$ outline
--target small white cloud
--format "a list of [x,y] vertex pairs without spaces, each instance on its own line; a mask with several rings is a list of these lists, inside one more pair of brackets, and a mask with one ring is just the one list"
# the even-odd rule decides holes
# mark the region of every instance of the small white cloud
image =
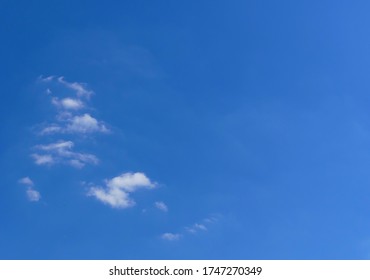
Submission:
[[36,202],[40,200],[41,198],[41,196],[39,192],[35,190],[31,187],[29,187],[26,191],[27,196],[29,200],[29,201],[34,202]]
[[92,187],[88,193],[89,196],[93,196],[105,204],[107,204],[114,208],[126,208],[131,207],[135,205],[135,202],[129,197],[129,193],[126,192],[118,188],[112,188],[104,189],[100,187]]
[[56,77],[54,76],[50,76],[43,78],[41,75],[39,78],[39,81],[44,82],[50,82]]
[[202,224],[196,224],[198,223],[194,224],[194,228],[205,231],[206,230],[207,230],[206,226],[205,226]]
[[163,202],[159,201],[154,203],[155,207],[164,212],[168,212],[168,208],[166,204]]
[[19,183],[27,186],[32,186],[30,187],[34,186],[34,184],[32,180],[28,177],[25,177],[18,180]]
[[51,155],[47,154],[42,155],[38,154],[32,154],[31,156],[34,160],[35,164],[40,165],[50,165],[55,163],[55,161],[54,159]]
[[52,104],[60,108],[62,108],[68,110],[78,110],[84,107],[84,103],[81,100],[72,98],[64,98],[60,100],[59,98],[55,97],[53,98],[52,99]]
[[180,239],[181,238],[181,234],[167,233],[165,233],[161,235],[161,238],[165,240],[171,241],[175,241]]
[[155,187],[155,183],[151,182],[149,178],[143,173],[138,172],[136,173],[124,173],[119,176],[113,178],[109,180],[105,180],[106,186],[105,188],[99,187],[90,187],[88,194],[89,196],[93,196],[104,203],[109,205],[115,208],[126,208],[131,207],[135,205],[135,201],[131,199],[129,194],[141,188],[151,189]]
[[204,219],[204,222],[212,224],[213,223],[215,223],[219,220],[215,217],[211,217]]
[[206,231],[208,230],[206,226],[203,224],[196,223],[194,224],[193,225],[189,227],[185,227],[185,230],[190,233],[195,234],[199,232],[200,231]]
[[84,163],[77,159],[72,159],[68,161],[68,163],[69,165],[78,169],[80,169],[84,167],[85,165]]
[[105,126],[105,125],[100,122],[99,122],[93,117],[86,113],[86,114],[79,116],[75,116],[70,119],[70,123],[67,126],[66,130],[69,132],[83,133],[102,132],[108,132],[108,130]]
[[68,82],[63,78],[65,77],[58,77],[57,80],[59,83],[72,90],[75,91],[78,97],[84,97],[89,98],[93,93],[93,92],[87,89],[85,84],[76,82]]
[[35,146],[41,150],[48,151],[55,151],[59,153],[69,150],[74,146],[74,143],[71,141],[60,141],[58,142],[46,145],[41,145]]
[[155,183],[151,182],[149,178],[143,173],[139,172],[134,173],[128,172],[129,173],[124,173],[118,176],[106,181],[106,185],[111,188],[117,188],[122,189],[127,192],[133,192],[140,188],[153,188],[155,187]]

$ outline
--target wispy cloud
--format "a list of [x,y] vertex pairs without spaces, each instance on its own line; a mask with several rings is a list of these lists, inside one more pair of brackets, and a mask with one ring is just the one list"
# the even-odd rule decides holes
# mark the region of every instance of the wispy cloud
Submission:
[[50,82],[56,77],[54,76],[50,76],[46,77],[40,76],[38,79],[39,81],[44,82]]
[[192,226],[187,226],[183,228],[180,232],[175,234],[171,233],[165,233],[161,235],[162,239],[173,241],[171,240],[177,240],[181,237],[184,237],[189,234],[197,234],[201,232],[206,232],[211,225],[216,223],[219,219],[215,216],[210,216],[210,217],[203,219],[202,222],[198,222],[191,225]]
[[36,202],[40,200],[41,198],[41,196],[39,192],[30,187],[26,190],[26,192],[27,196],[29,200],[29,201],[34,202]]
[[74,82],[70,82],[66,81],[64,77],[62,76],[59,77],[51,75],[53,76],[44,77],[42,76],[39,77],[39,81],[46,83],[49,83],[54,82],[64,86],[66,88],[71,90],[75,93],[77,97],[81,97],[90,98],[90,97],[93,93],[94,92],[88,89],[87,90],[87,85],[84,83]]
[[165,203],[161,201],[158,201],[154,203],[155,207],[164,212],[168,212],[168,208],[166,204]]
[[80,153],[72,151],[74,144],[72,141],[60,141],[45,145],[38,145],[34,148],[45,154],[35,153],[31,155],[34,159],[36,164],[41,165],[49,165],[57,163],[64,163],[77,168],[81,168],[88,164],[93,164],[95,165],[99,163],[98,159],[95,155],[86,153]]
[[60,99],[57,97],[53,97],[51,103],[52,101],[52,104],[59,108],[67,110],[77,110],[81,109],[85,106],[83,102],[81,100],[73,98],[66,98]]
[[165,233],[161,235],[161,238],[165,240],[171,241],[175,241],[180,239],[182,236],[181,234],[175,233]]
[[136,172],[138,173],[124,173],[118,176],[108,180],[105,180],[105,187],[94,186],[89,189],[88,194],[89,196],[93,196],[97,199],[104,203],[109,205],[114,208],[126,208],[131,207],[135,205],[135,201],[130,197],[130,193],[132,193],[140,189],[154,189],[156,184],[149,179],[144,173]]
[[20,179],[19,178],[18,183],[27,186],[26,193],[28,200],[32,202],[36,202],[40,200],[41,198],[41,197],[40,193],[36,190],[34,188],[34,182],[28,177],[24,177]]
[[61,84],[70,89],[76,92],[76,95],[79,97],[83,97],[90,98],[90,97],[93,93],[93,91],[87,89],[86,84],[82,83],[74,82],[67,82],[64,78],[63,76],[57,78],[57,81]]
[[55,163],[55,159],[50,155],[46,154],[42,155],[35,153],[34,153],[30,155],[33,158],[36,165],[51,165]]
[[34,184],[32,180],[28,177],[24,177],[20,179],[19,178],[18,183],[28,186],[34,186]]
[[192,225],[193,226],[187,227],[185,228],[187,232],[195,234],[196,233],[200,231],[206,231],[207,229],[207,227],[203,224],[196,223]]
[[206,223],[211,224],[215,223],[220,219],[215,216],[210,216],[212,217],[205,218],[203,221]]

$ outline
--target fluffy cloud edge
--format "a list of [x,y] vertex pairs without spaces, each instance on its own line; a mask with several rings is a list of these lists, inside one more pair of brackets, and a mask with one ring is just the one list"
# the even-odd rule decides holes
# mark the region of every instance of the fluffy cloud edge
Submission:
[[182,236],[181,234],[176,233],[172,233],[166,232],[168,233],[163,233],[161,236],[162,239],[164,240],[171,241],[175,241],[179,240]]
[[140,172],[133,173],[131,172],[127,172],[108,180],[105,180],[105,187],[95,186],[89,188],[87,195],[94,197],[99,201],[114,208],[127,208],[135,206],[136,202],[131,198],[130,194],[140,189],[153,189],[157,183],[152,182],[144,173]]
[[27,176],[27,177],[20,178],[18,181],[18,183],[28,186],[32,187],[33,185],[34,187],[34,184],[32,180]]
[[31,187],[29,187],[26,191],[27,197],[29,201],[33,202],[37,202],[41,199],[41,195],[40,192],[36,190]]

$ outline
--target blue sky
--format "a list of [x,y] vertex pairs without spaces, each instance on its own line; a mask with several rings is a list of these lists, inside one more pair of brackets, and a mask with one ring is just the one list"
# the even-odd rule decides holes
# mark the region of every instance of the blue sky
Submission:
[[1,116],[0,135],[0,259],[367,259],[370,255],[370,114],[369,81],[370,59],[369,2],[365,1],[108,1],[38,1],[36,5],[27,1],[2,1],[0,5]]

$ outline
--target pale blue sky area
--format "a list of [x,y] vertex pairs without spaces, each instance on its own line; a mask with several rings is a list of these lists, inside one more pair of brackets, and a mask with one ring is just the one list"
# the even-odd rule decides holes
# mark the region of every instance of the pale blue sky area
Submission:
[[367,259],[370,255],[370,82],[370,22],[368,1],[131,1],[0,1],[0,58],[1,64],[0,87],[0,259]]

